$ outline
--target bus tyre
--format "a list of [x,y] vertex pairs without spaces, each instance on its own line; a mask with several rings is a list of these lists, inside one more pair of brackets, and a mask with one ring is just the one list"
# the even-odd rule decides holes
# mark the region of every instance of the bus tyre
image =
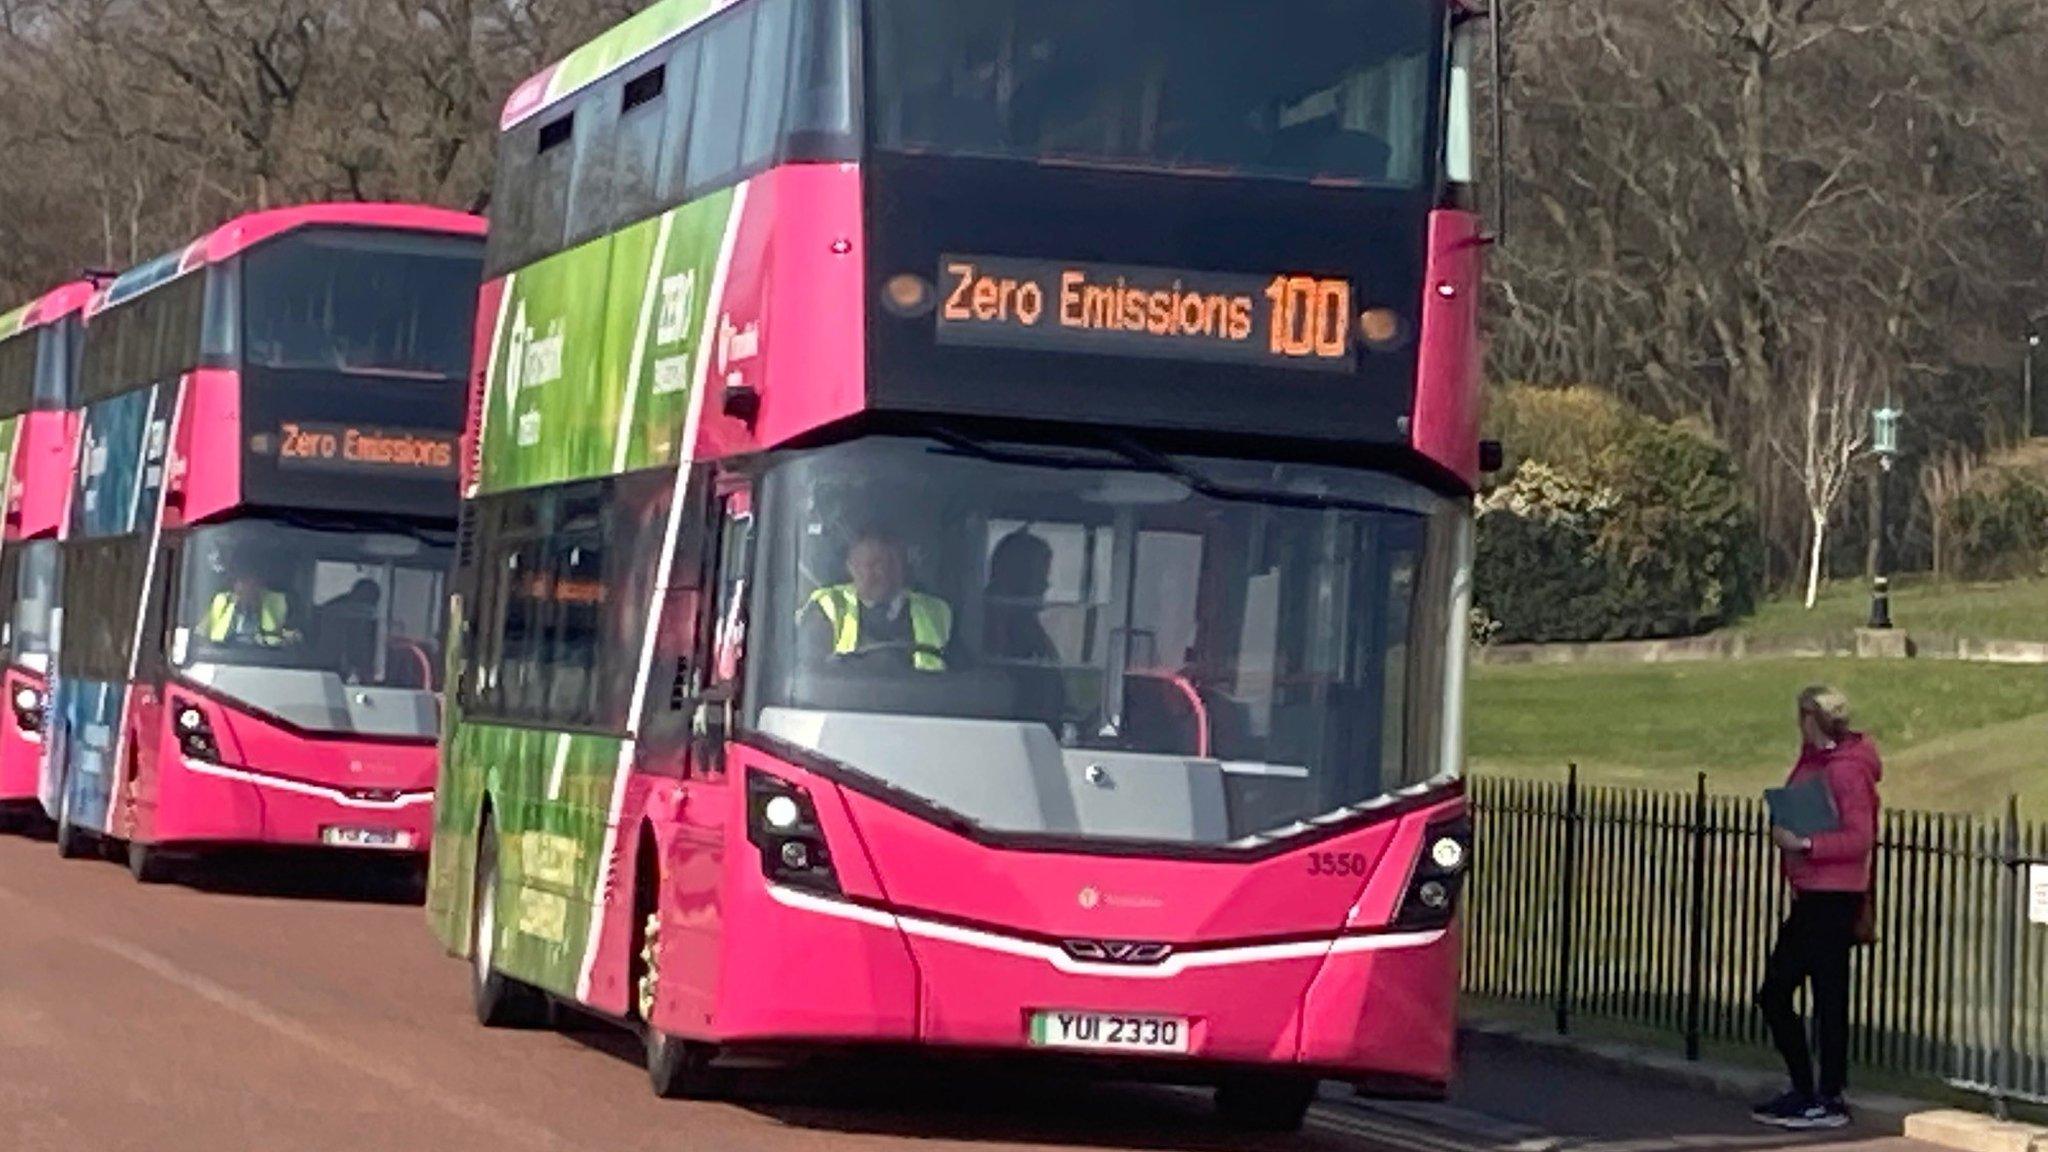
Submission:
[[81,859],[91,854],[93,848],[87,833],[71,822],[71,798],[67,780],[60,793],[59,809],[55,823],[55,844],[59,857],[65,859]]
[[126,847],[126,861],[128,869],[136,881],[143,884],[159,884],[168,882],[175,877],[173,863],[162,850],[131,840]]
[[1317,1081],[1310,1079],[1284,1078],[1263,1078],[1228,1082],[1219,1087],[1216,1100],[1220,1118],[1230,1127],[1249,1132],[1292,1132],[1301,1128],[1318,1089]]
[[640,925],[633,958],[634,1009],[641,1026],[650,1081],[656,1096],[665,1099],[712,1099],[728,1094],[730,1087],[730,1072],[712,1066],[716,1050],[708,1045],[682,1040],[658,1028],[652,1021],[659,992],[660,918],[650,899],[652,884],[640,887]]
[[537,1027],[547,1022],[548,1001],[538,989],[498,972],[494,964],[497,935],[498,873],[495,827],[487,817],[479,834],[470,944],[473,1006],[478,1023],[491,1028]]
[[682,1040],[645,1023],[646,1061],[652,1087],[658,1098],[674,1100],[680,1099],[703,1100],[721,1098],[730,1091],[731,1071],[714,1067],[715,1049],[708,1045]]

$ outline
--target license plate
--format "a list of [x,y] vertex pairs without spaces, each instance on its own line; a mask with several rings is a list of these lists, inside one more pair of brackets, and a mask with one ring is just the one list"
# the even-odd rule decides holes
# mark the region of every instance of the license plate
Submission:
[[1030,1023],[1030,1044],[1035,1047],[1098,1051],[1120,1051],[1183,1054],[1189,1052],[1191,1028],[1187,1019],[1175,1017],[1091,1012],[1041,1011],[1033,1014]]
[[401,850],[410,849],[413,845],[413,837],[410,832],[401,830],[336,827],[327,827],[322,830],[322,842],[328,846],[354,848]]

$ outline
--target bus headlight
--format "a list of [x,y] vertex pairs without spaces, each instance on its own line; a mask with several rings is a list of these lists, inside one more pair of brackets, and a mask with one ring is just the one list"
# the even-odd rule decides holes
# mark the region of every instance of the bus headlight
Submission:
[[1446,872],[1457,872],[1463,868],[1466,858],[1465,845],[1455,837],[1445,836],[1436,840],[1430,851],[1431,862],[1439,869]]
[[1471,858],[1472,825],[1469,816],[1461,814],[1432,822],[1425,830],[1423,842],[1426,846],[1396,918],[1395,926],[1405,930],[1429,930],[1448,927],[1453,920]]
[[207,762],[218,762],[220,758],[219,747],[209,720],[200,708],[190,703],[179,703],[174,713],[174,722],[181,752],[186,758]]
[[770,797],[763,806],[763,815],[766,823],[771,830],[787,833],[794,830],[800,822],[802,815],[801,807],[794,798],[786,795],[776,795]]
[[748,840],[760,851],[763,873],[771,882],[836,895],[840,888],[813,802],[803,788],[768,773],[750,770],[747,775]]
[[24,684],[17,688],[12,699],[18,726],[23,732],[37,732],[42,728],[44,697],[40,689]]

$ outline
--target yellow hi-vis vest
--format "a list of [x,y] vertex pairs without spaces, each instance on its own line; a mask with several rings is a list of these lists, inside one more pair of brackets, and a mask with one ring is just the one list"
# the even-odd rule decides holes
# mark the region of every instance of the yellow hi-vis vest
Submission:
[[[860,601],[851,583],[817,589],[808,604],[817,607],[833,630],[835,654],[846,655],[860,648]],[[923,648],[943,649],[950,640],[952,613],[950,606],[941,598],[909,591],[906,596],[914,642]],[[913,652],[913,666],[920,671],[936,672],[945,671],[945,661],[934,650]]]
[[[261,643],[274,645],[283,642],[288,614],[288,600],[284,594],[272,591],[263,593],[256,623],[257,638]],[[209,640],[217,643],[226,641],[231,635],[239,605],[237,597],[232,590],[219,592],[211,603],[203,622],[203,634]]]

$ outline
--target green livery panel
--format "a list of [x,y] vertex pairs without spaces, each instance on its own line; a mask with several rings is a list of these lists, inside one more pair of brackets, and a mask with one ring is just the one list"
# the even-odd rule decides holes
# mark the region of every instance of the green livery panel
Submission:
[[515,272],[493,288],[502,295],[485,305],[496,310],[486,375],[479,494],[565,482],[672,464],[679,458],[691,396],[701,377],[713,283],[734,220],[735,190],[727,189]]

